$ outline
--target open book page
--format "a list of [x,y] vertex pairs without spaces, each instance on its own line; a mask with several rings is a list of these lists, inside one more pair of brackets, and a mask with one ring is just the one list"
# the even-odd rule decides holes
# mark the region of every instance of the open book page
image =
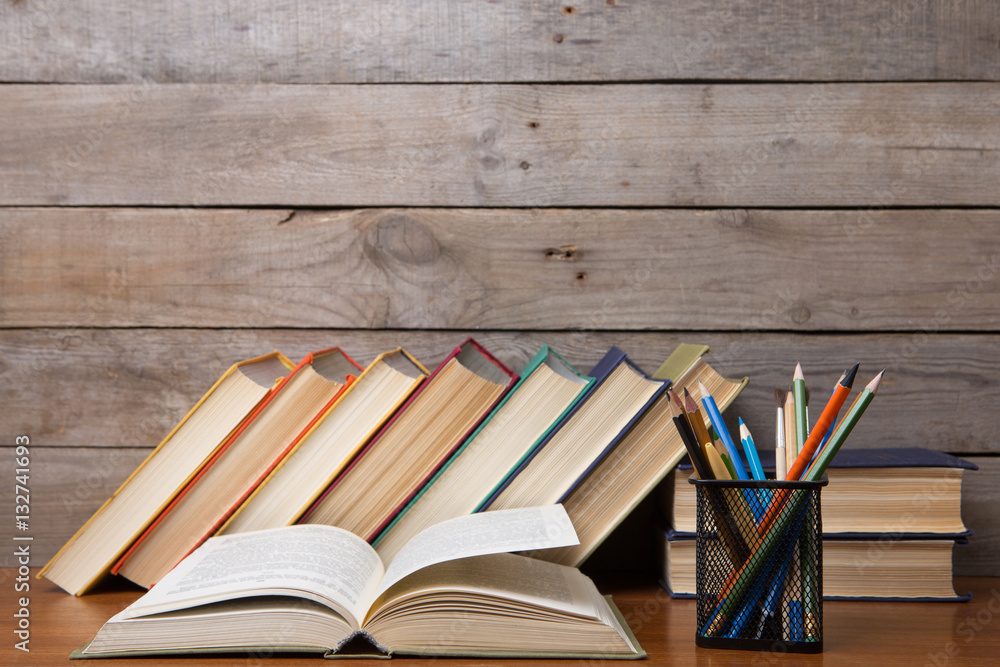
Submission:
[[[497,598],[490,603],[501,604],[503,599],[534,607],[553,610],[579,617],[598,618],[589,590],[593,585],[587,577],[575,569],[508,553],[499,553],[461,559],[432,565],[413,574],[384,592],[370,610],[366,623],[380,616],[382,611],[391,606],[396,612],[408,599],[421,598],[426,602],[425,594],[444,593],[450,600],[480,598],[484,595]],[[485,608],[482,599],[472,605]]]
[[147,616],[121,620],[121,613],[107,622],[84,650],[84,654],[96,655],[125,651],[195,651],[201,649],[243,649],[247,647],[300,648],[308,647],[318,651],[327,651],[353,630],[343,616],[324,605],[311,600],[284,596],[263,596],[230,600]]
[[578,544],[579,540],[566,512],[561,505],[546,506],[479,513],[448,520],[426,529],[410,540],[388,564],[384,577],[374,597],[378,597],[390,587],[405,577],[432,564],[480,555],[559,547]]
[[352,626],[357,628],[384,572],[383,565],[374,550],[362,539],[342,529],[319,525],[286,527],[212,538],[179,564],[145,595],[120,615],[124,619],[188,607],[198,604],[258,595],[291,595],[321,602],[343,615]]
[[401,653],[413,652],[440,655],[462,655],[468,653],[554,655],[594,654],[637,655],[640,650],[591,581],[576,569],[512,554],[492,554],[432,565],[397,583],[377,601],[365,622],[365,629],[381,644]]

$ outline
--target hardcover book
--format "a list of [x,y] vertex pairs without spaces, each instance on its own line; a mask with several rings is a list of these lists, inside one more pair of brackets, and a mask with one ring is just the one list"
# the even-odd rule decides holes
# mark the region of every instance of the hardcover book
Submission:
[[521,373],[521,379],[424,488],[372,544],[383,558],[391,558],[402,545],[423,529],[447,519],[473,513],[485,500],[487,492],[497,486],[544,438],[593,383],[594,379],[581,374],[547,346],[543,346]]
[[427,370],[401,347],[393,351],[380,354],[320,417],[296,446],[292,449],[216,534],[230,534],[294,524],[375,434],[427,377]]
[[214,534],[282,458],[304,436],[327,407],[334,402],[362,369],[337,347],[307,356],[255,410],[116,564],[112,571],[146,588],[156,583],[186,555]]
[[[668,394],[660,394],[654,403],[608,455],[564,501],[564,505],[580,537],[580,544],[528,554],[535,557],[568,565],[579,566],[635,508],[676,465],[687,451],[671,418]],[[710,349],[706,346],[681,344],[653,377],[667,380],[665,373],[676,372],[672,385],[679,390],[687,387],[696,400],[701,400],[699,380],[711,391],[720,409],[724,410],[740,394],[748,379],[727,379],[718,374],[702,358]]]
[[439,656],[601,658],[641,658],[645,655],[612,603],[579,570],[506,553],[510,551],[571,544],[577,538],[562,507],[552,506],[464,516],[432,527],[413,538],[393,559],[385,563],[364,540],[341,528],[300,525],[213,538],[184,560],[148,593],[107,622],[88,646],[73,653],[76,659],[245,650],[266,646],[269,650],[313,652],[329,656],[406,654]]
[[[827,600],[934,601],[965,601],[971,598],[970,594],[958,595],[953,586],[952,554],[954,546],[967,544],[969,538],[964,534],[927,536],[898,533],[874,534],[824,535],[822,550],[823,566],[823,598]],[[663,584],[673,598],[694,598],[696,593],[695,570],[696,535],[667,530],[660,532],[658,556]]]
[[[890,533],[925,534],[969,534],[961,516],[961,488],[964,471],[978,469],[974,464],[944,453],[915,447],[894,448],[844,449],[831,463],[826,473],[829,483],[822,493],[822,517],[824,534],[839,533],[877,534]],[[695,532],[695,492],[687,480],[692,471],[686,458],[678,468],[671,486],[672,493],[664,498],[664,510],[670,526],[681,532]],[[764,466],[773,468],[774,450],[761,449],[759,453]]]
[[341,473],[301,519],[299,523],[339,526],[372,542],[472,433],[519,378],[470,337],[451,353],[369,443],[346,470]]
[[235,364],[212,386],[118,489],[56,554],[37,576],[48,578],[70,594],[83,595],[108,573],[113,565],[195,476],[257,407],[272,394],[277,384],[284,380],[293,366],[282,354],[275,352]]
[[479,511],[541,505],[562,502],[608,454],[631,427],[668,387],[668,381],[650,378],[629,359],[625,353],[613,346],[589,374],[596,380],[589,390],[550,433],[490,495]]

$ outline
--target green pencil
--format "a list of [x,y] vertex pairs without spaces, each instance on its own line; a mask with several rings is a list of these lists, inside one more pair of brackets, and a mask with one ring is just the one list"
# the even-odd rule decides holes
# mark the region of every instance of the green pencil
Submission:
[[816,481],[820,479],[839,449],[871,402],[876,394],[885,371],[884,369],[869,383],[855,401],[836,429],[834,433],[820,452],[802,478],[803,481]]
[[809,429],[807,411],[807,406],[806,385],[803,371],[800,363],[797,363],[793,377],[793,388],[795,411],[795,422],[796,428],[795,439],[796,457],[801,451],[803,446],[808,436]]

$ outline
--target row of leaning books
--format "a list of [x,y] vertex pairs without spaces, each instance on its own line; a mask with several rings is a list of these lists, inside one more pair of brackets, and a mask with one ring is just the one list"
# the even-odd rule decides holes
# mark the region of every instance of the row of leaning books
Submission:
[[[826,600],[966,601],[971,595],[957,593],[953,584],[953,548],[967,544],[972,532],[964,525],[961,515],[961,489],[964,471],[978,469],[972,463],[944,453],[914,447],[843,450],[827,469],[828,484],[821,492],[821,516],[823,531],[823,595]],[[661,486],[658,500],[665,527],[657,531],[662,582],[674,598],[694,598],[696,593],[696,499],[693,485],[688,482],[693,467],[684,459]],[[761,450],[762,465],[773,465],[773,450]]]
[[[534,628],[519,639],[522,654],[635,657],[641,652],[615,610],[576,569],[680,460],[685,450],[672,421],[666,388],[705,385],[723,408],[737,396],[748,380],[723,378],[705,362],[706,346],[682,344],[650,377],[615,346],[585,375],[545,345],[518,375],[471,338],[456,347],[432,373],[402,348],[381,354],[364,369],[337,347],[315,352],[296,365],[277,352],[238,363],[228,370],[126,481],[40,573],[68,592],[84,595],[110,572],[152,590],[110,621],[79,657],[248,646],[274,622],[324,630],[315,635],[280,638],[280,645],[343,653],[359,632],[381,653],[509,655],[511,650],[489,643],[510,638],[497,623],[497,604],[519,629]],[[458,590],[460,601],[463,638],[426,636],[441,605],[416,603]],[[274,591],[300,598],[292,608],[274,602]],[[488,607],[482,626],[464,621]],[[183,644],[187,629],[199,637],[197,645]],[[303,597],[323,609],[301,607]],[[414,605],[422,611],[409,627]]]

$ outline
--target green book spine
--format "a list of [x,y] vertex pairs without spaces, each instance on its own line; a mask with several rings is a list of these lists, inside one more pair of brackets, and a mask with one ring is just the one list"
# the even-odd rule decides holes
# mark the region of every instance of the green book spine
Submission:
[[[372,543],[376,547],[382,538],[437,480],[474,440],[483,429],[503,408],[507,402],[534,371],[551,357],[555,357],[570,370],[581,378],[587,377],[576,369],[547,345],[543,344],[541,348],[520,373],[520,379],[495,408],[472,434],[421,490],[403,509]],[[582,397],[594,382],[594,378],[589,378],[587,383],[582,386],[580,391],[564,412],[559,415],[537,441],[531,447],[525,457],[529,455],[565,415]],[[483,495],[483,501],[492,494],[493,490]],[[523,458],[510,469],[515,470]]]

